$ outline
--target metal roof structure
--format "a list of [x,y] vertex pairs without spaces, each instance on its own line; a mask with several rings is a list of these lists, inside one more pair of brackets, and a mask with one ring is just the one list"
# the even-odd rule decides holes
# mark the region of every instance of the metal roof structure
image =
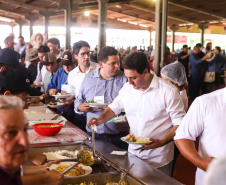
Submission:
[[[0,20],[0,23],[8,24],[12,24],[14,22],[20,24],[28,24],[32,19],[36,23],[42,23],[43,17],[45,15],[49,15],[50,19],[56,19],[54,24],[64,25],[64,19],[59,19],[59,17],[64,17],[64,3],[67,1],[73,1],[72,16],[75,18],[86,10],[90,10],[92,15],[98,15],[98,0],[28,0],[0,0],[0,17],[7,18],[13,20],[12,23],[8,23]],[[226,0],[220,0],[216,1],[208,0],[168,0],[168,26],[179,26],[197,24],[217,24],[224,25],[226,20]],[[151,0],[108,0],[108,10],[107,15],[108,19],[122,21],[120,22],[131,23],[134,25],[141,25],[141,29],[147,29],[150,27],[155,28],[155,1]]]

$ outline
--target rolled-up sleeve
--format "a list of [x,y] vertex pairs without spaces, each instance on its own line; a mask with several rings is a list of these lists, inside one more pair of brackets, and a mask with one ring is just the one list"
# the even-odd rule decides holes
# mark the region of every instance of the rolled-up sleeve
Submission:
[[116,115],[121,114],[119,113],[124,112],[123,100],[123,98],[124,86],[119,92],[119,94],[109,106],[108,106],[115,114]]
[[175,125],[180,125],[182,120],[186,113],[185,110],[183,102],[179,93],[177,90],[172,89],[171,91],[168,91],[166,97],[165,95],[166,103],[166,110],[168,113],[172,121],[172,123],[175,127]]
[[176,136],[175,134],[174,140],[183,139],[187,139],[195,141],[198,136],[203,132],[204,126],[203,115],[201,111],[200,106],[202,106],[200,101],[196,99],[191,106],[188,112],[183,119],[180,125],[176,131]]

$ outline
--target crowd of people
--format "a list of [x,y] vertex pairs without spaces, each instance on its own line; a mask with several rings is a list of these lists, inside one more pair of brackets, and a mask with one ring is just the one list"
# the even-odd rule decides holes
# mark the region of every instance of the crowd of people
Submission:
[[[154,54],[153,47],[144,48],[139,50],[135,47],[117,51],[114,47],[106,46],[99,51],[95,50],[91,55],[89,42],[80,41],[73,43],[73,50],[61,51],[60,42],[57,38],[51,38],[45,41],[43,35],[38,33],[33,36],[30,43],[26,44],[22,36],[18,37],[18,44],[14,44],[14,39],[11,35],[5,39],[6,47],[0,51],[0,100],[0,111],[1,115],[0,128],[0,180],[2,185],[21,184],[60,184],[64,176],[53,170],[49,171],[45,168],[60,161],[55,161],[42,165],[46,159],[44,155],[28,152],[27,122],[22,110],[29,107],[27,101],[29,97],[36,96],[30,100],[35,103],[55,101],[53,95],[60,93],[64,94],[68,93],[73,95],[67,98],[56,100],[63,103],[56,111],[78,127],[91,135],[92,131],[92,125],[96,125],[98,130],[94,133],[96,138],[110,142],[135,155],[171,177],[176,158],[179,152],[198,167],[196,175],[196,184],[201,185],[207,169],[213,159],[226,155],[226,147],[223,143],[226,139],[224,132],[226,131],[225,116],[226,88],[211,92],[213,84],[218,90],[221,78],[221,68],[225,67],[225,59],[221,54],[221,49],[217,46],[212,52],[212,46],[209,42],[203,53],[200,43],[196,45],[192,51],[188,51],[188,46],[184,45],[181,52],[177,55],[178,61],[167,49],[165,65],[161,71],[161,79],[153,72]],[[151,143],[144,145],[140,152],[134,145],[128,145],[120,139],[130,133],[150,138]],[[107,109],[93,108],[88,105],[88,101],[108,104]],[[38,165],[33,171],[27,166],[20,167],[27,159]],[[207,83],[206,74],[214,72],[215,80]],[[189,96],[194,101],[189,109],[187,91],[189,85]],[[194,142],[199,136],[199,148],[197,152]],[[114,118],[122,114],[120,123],[116,124]],[[21,169],[23,169],[22,182],[20,177]],[[200,96],[200,88],[205,95]]]

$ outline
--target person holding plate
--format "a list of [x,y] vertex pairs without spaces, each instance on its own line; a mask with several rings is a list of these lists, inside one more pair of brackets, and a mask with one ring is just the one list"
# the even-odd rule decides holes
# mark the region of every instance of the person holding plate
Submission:
[[144,145],[144,151],[135,150],[140,146],[130,144],[128,151],[170,176],[171,174],[173,164],[174,146],[173,138],[175,134],[175,131],[182,120],[185,114],[184,106],[178,91],[171,83],[156,76],[150,69],[150,65],[145,54],[144,53],[135,51],[124,58],[122,63],[126,77],[128,78],[128,82],[123,86],[118,95],[110,105],[105,110],[100,116],[100,118],[94,117],[89,120],[89,125],[101,125],[116,115],[120,114],[124,110],[130,127],[130,133],[132,133],[136,136],[148,137],[152,143]]
[[[100,49],[98,56],[98,60],[100,67],[91,73],[86,75],[84,79],[77,97],[75,101],[75,111],[80,113],[82,112],[87,113],[87,121],[91,118],[92,117],[99,117],[103,111],[103,109],[91,108],[87,102],[89,101],[93,101],[100,105],[107,104],[113,101],[118,94],[120,90],[127,81],[127,80],[123,72],[119,70],[120,64],[119,58],[118,51],[112,47],[107,46]],[[128,134],[129,127],[127,122],[116,124],[115,125],[114,121],[106,122],[110,120],[106,120],[105,124],[98,126],[94,137],[101,139],[106,140],[126,150],[128,149],[128,145],[119,139]],[[92,130],[90,126],[89,126],[88,121],[86,127],[87,133],[91,134]]]
[[[68,76],[69,72],[73,70],[75,66],[76,62],[72,62],[72,56],[70,51],[68,50],[63,53],[63,57],[61,60],[60,65],[64,66],[63,67],[63,68],[58,69],[51,80],[51,81],[48,86],[47,90],[47,94],[50,96],[56,95],[59,92],[65,94],[68,88]],[[58,106],[57,111],[59,114],[62,110],[63,112],[62,116],[63,116],[68,120],[72,122],[76,122],[74,120],[74,100],[67,101],[66,99],[61,99],[63,100],[58,99],[58,102],[64,102],[63,107],[59,107]]]

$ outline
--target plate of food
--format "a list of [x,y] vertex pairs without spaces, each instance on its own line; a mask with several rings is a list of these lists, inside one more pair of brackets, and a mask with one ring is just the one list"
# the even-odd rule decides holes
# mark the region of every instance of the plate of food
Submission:
[[34,82],[33,84],[36,86],[42,86],[43,83],[41,82]]
[[105,108],[109,105],[105,103],[99,103],[95,102],[92,100],[93,101],[89,101],[86,103],[90,106],[88,107],[97,108]]
[[128,144],[139,145],[143,145],[152,143],[154,141],[149,141],[149,138],[145,137],[137,136],[137,137],[133,134],[129,134],[126,136],[121,138],[121,140],[128,143]]
[[56,102],[52,102],[52,101],[46,106],[53,108],[55,108],[62,107],[64,103]]
[[[89,166],[87,166],[80,164],[78,165],[74,168],[68,172],[64,175],[65,177],[70,178],[70,177],[73,178],[79,176],[84,176],[90,174],[92,172],[92,168]],[[76,162],[62,162],[58,164],[54,164],[49,167],[50,170],[54,169],[55,170],[59,172],[60,173],[62,172],[75,163]]]
[[58,93],[55,95],[51,95],[53,96],[57,99],[70,97],[74,95],[70,94],[66,94]]

